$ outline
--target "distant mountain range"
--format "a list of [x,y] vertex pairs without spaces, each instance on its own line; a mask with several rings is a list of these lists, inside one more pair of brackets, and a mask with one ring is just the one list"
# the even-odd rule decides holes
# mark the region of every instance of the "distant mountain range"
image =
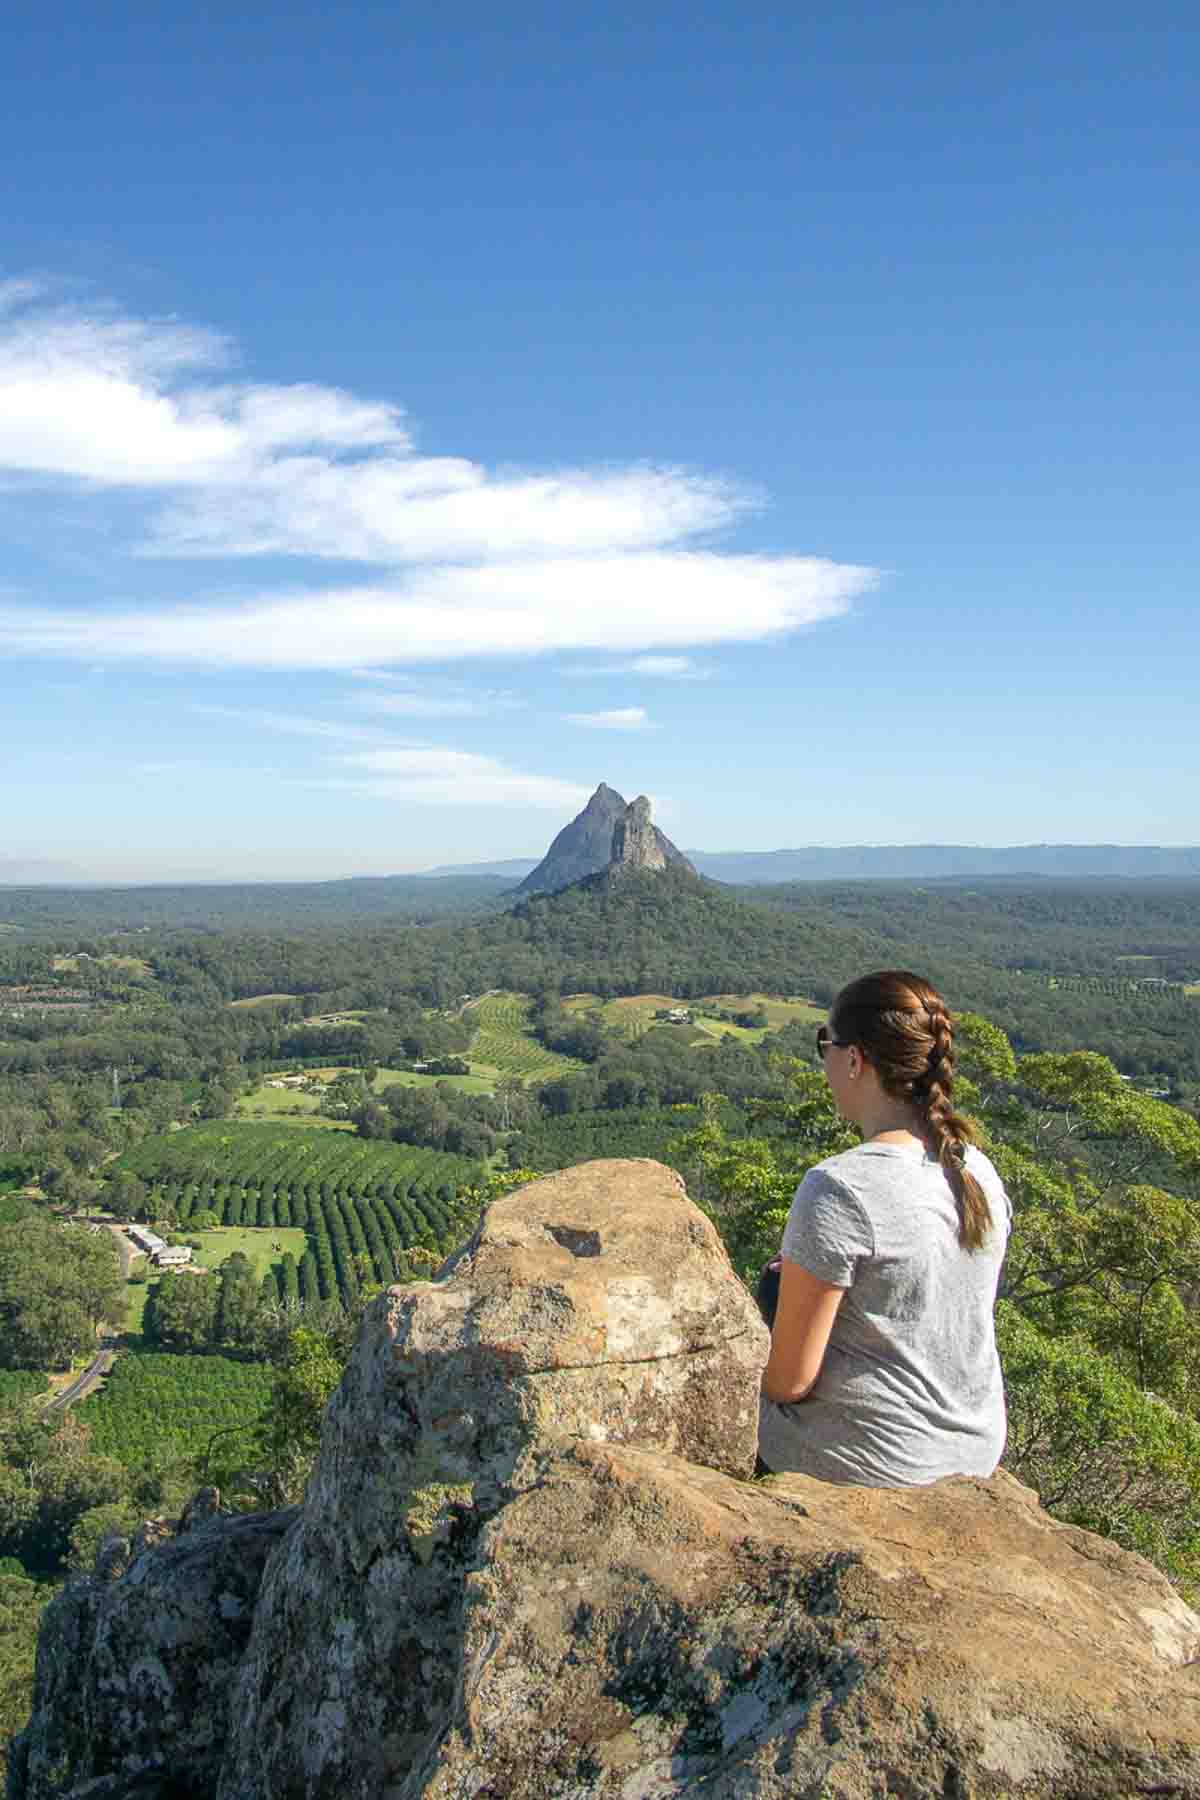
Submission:
[[[948,845],[812,847],[755,852],[710,852],[688,849],[686,855],[700,875],[731,884],[761,884],[789,881],[960,879],[977,877],[1140,878],[1200,877],[1200,847],[1045,844],[1007,847]],[[443,866],[427,871],[427,877],[472,876],[522,881],[540,864],[531,857],[492,862]]]
[[87,879],[80,869],[68,863],[32,859],[0,857],[0,885],[69,884],[84,883]]

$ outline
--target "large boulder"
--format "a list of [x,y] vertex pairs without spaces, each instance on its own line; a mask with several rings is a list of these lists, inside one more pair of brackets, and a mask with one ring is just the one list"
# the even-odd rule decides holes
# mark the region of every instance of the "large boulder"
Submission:
[[915,1491],[836,1488],[797,1475],[746,1483],[641,1448],[576,1444],[486,1528],[467,1585],[466,1625],[449,1732],[404,1780],[382,1791],[389,1800],[768,1800],[869,1800],[888,1795],[911,1800],[1130,1800],[1133,1795],[1200,1796],[1200,1623],[1148,1563],[1091,1534],[1051,1522],[1032,1493],[1003,1472]]
[[432,1283],[391,1289],[372,1305],[326,1422],[319,1462],[302,1517],[268,1573],[238,1694],[223,1796],[376,1795],[403,1776],[442,1732],[458,1678],[464,1585],[483,1525],[540,1475],[543,1458],[574,1441],[654,1444],[735,1475],[749,1476],[755,1461],[758,1385],[767,1345],[765,1331],[710,1222],[687,1199],[678,1176],[656,1162],[601,1161],[545,1178],[493,1204],[476,1236]]
[[800,1477],[751,1478],[764,1331],[712,1228],[668,1169],[646,1161],[590,1164],[534,1183],[493,1205],[475,1237],[432,1282],[392,1289],[371,1305],[327,1420],[316,1472],[299,1516],[201,1522],[183,1536],[104,1552],[102,1578],[74,1585],[50,1612],[33,1722],[13,1753],[12,1800],[751,1800],[1127,1800],[1137,1794],[1200,1800],[1200,1623],[1152,1566],[1096,1536],[1053,1522],[1007,1474],[896,1491],[829,1487]]

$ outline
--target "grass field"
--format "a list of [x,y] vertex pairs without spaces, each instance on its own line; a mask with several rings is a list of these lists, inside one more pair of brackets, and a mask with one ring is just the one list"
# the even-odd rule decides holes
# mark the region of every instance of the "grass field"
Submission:
[[304,1125],[310,1127],[344,1130],[354,1128],[349,1120],[323,1118],[318,1114],[319,1096],[298,1090],[271,1088],[264,1083],[251,1094],[238,1100],[233,1116],[234,1120]]
[[435,1086],[442,1081],[463,1092],[474,1094],[489,1094],[494,1092],[495,1078],[473,1073],[461,1076],[437,1076],[421,1072],[386,1069],[380,1069],[373,1085],[376,1093],[391,1085],[402,1085],[415,1087]]
[[[180,1234],[201,1245],[194,1260],[206,1269],[214,1270],[229,1256],[237,1252],[246,1255],[253,1265],[258,1280],[289,1251],[299,1262],[306,1250],[306,1232],[293,1228],[255,1228],[233,1227],[205,1232],[190,1233],[185,1223]],[[143,1316],[148,1297],[160,1278],[157,1271],[152,1271],[152,1278],[145,1282],[127,1283],[128,1309],[125,1330],[131,1336],[140,1336],[143,1328]]]
[[319,1105],[319,1096],[302,1090],[276,1088],[264,1083],[251,1094],[243,1097],[237,1102],[236,1115],[243,1118],[268,1119],[273,1122],[291,1116],[299,1116],[311,1124]]
[[[694,1002],[663,994],[629,996],[602,1002],[596,994],[583,993],[564,997],[564,1010],[580,1013],[597,1008],[606,1027],[633,1039],[655,1026],[655,1012],[685,1006],[691,1013],[695,1034],[715,1039],[729,1035],[748,1043],[757,1043],[770,1031],[797,1021],[815,1026],[826,1021],[827,1010],[803,999],[785,999],[758,994],[712,994]],[[707,1008],[735,1011],[747,1011],[761,1008],[766,1012],[769,1022],[766,1028],[741,1027],[715,1017]]]
[[153,1279],[145,1282],[128,1283],[126,1288],[128,1302],[125,1329],[129,1335],[140,1337],[143,1329],[143,1316],[149,1294],[156,1283]]
[[468,1055],[474,1074],[486,1077],[517,1077],[524,1081],[537,1083],[580,1069],[583,1065],[578,1060],[547,1051],[530,1033],[528,1024],[532,1003],[527,996],[514,993],[499,992],[485,996],[465,1009],[465,1015],[476,1027]]
[[731,1011],[737,1011],[761,1008],[766,1012],[771,1029],[778,1029],[785,1025],[797,1022],[817,1025],[827,1022],[828,1009],[803,998],[784,999],[759,993],[745,994],[725,994],[704,996],[697,1004],[702,1007],[707,1005]]
[[279,1227],[254,1228],[228,1227],[217,1230],[195,1233],[189,1232],[186,1224],[179,1229],[182,1236],[201,1245],[195,1260],[206,1269],[214,1269],[236,1252],[245,1255],[251,1262],[259,1279],[289,1251],[298,1261],[303,1257],[306,1247],[306,1234],[302,1229]]
[[261,1006],[296,999],[296,995],[284,993],[272,993],[233,1001],[229,1003],[230,1007],[236,1009],[251,1009]]
[[[274,1088],[264,1081],[253,1093],[240,1099],[235,1109],[234,1120],[306,1125],[343,1130],[354,1130],[350,1120],[323,1119],[319,1113],[320,1095],[302,1090]],[[378,1071],[373,1086],[377,1093],[393,1084],[417,1087],[434,1086],[442,1080],[465,1093],[489,1094],[494,1091],[496,1077],[492,1075],[438,1076],[417,1072],[383,1068]],[[309,1072],[331,1080],[342,1074],[355,1074],[353,1069],[331,1067]]]

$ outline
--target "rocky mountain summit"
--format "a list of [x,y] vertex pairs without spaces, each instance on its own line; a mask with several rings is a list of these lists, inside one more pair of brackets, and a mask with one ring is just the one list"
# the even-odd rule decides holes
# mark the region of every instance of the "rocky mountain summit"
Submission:
[[302,1508],[262,1517],[223,1517],[204,1496],[180,1525],[104,1544],[93,1577],[73,1581],[48,1609],[31,1721],[13,1748],[10,1800],[735,1800],[1001,1799],[1125,1800],[1134,1795],[1200,1796],[1200,1622],[1150,1564],[1094,1535],[1052,1522],[1006,1473],[909,1490],[836,1489],[799,1476],[751,1480],[765,1331],[714,1230],[670,1170],[649,1161],[588,1163],[538,1181],[492,1204],[475,1236],[430,1282],[392,1288],[372,1303],[326,1418],[319,1461]]
[[641,795],[630,806],[618,792],[601,782],[581,813],[558,833],[541,863],[520,882],[518,893],[553,893],[611,867],[661,869],[671,865],[696,873],[686,858],[650,820],[650,800]]

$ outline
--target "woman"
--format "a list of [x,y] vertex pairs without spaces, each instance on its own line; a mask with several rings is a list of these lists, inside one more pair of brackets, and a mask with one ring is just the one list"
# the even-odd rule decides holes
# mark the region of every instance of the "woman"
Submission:
[[805,1176],[794,1199],[782,1240],[779,1294],[760,1406],[760,1466],[772,1472],[798,1471],[835,1483],[888,1487],[922,1485],[950,1475],[989,1475],[999,1462],[1006,1436],[1004,1396],[993,1328],[994,1302],[1012,1215],[1006,1193],[991,1161],[969,1142],[969,1125],[952,1109],[952,1022],[944,1002],[927,981],[903,970],[866,975],[841,990],[817,1046],[837,1107],[864,1135],[861,1145],[825,1160]]

